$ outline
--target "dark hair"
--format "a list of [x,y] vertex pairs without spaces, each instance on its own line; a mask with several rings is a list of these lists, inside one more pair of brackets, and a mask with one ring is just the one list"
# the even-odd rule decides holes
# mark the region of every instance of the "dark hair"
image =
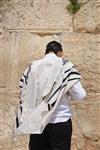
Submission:
[[53,41],[52,41],[47,44],[45,54],[48,54],[50,52],[54,52],[57,56],[57,54],[60,50],[62,53],[62,46],[59,42]]

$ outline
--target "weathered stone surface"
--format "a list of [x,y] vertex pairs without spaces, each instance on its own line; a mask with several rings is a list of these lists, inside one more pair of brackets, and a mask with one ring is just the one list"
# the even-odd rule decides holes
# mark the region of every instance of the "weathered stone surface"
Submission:
[[69,31],[72,31],[72,27],[71,25],[72,21],[71,18],[72,18],[67,11],[66,7],[68,2],[65,3],[61,2],[50,3],[36,2],[32,3],[32,1],[12,2],[13,1],[6,3],[8,2],[3,3],[2,11],[3,17],[3,27],[9,29],[30,29],[39,29],[37,30],[44,29],[51,29],[55,30],[60,29],[65,29]]
[[98,0],[97,1],[93,0],[90,0],[86,1],[86,0],[82,2],[83,4],[81,7],[81,8],[78,13],[74,16],[74,30],[77,32],[81,32],[94,33],[98,33],[96,34],[100,33],[100,14],[99,16],[100,12],[100,1]]
[[[7,150],[12,150],[18,147],[20,149],[24,147],[24,150],[26,146],[27,148],[28,139],[28,135],[27,137],[23,136],[21,136],[17,137],[13,135],[13,131],[15,124],[15,116],[17,108],[16,106],[17,106],[19,102],[18,101],[18,93],[8,92],[5,91],[5,94],[4,92],[2,96],[0,93],[0,101],[1,105],[0,112],[1,110],[0,116],[1,114],[0,120],[0,124],[1,124],[0,128],[1,132],[0,131],[1,135],[0,140],[1,145],[0,143],[0,149]],[[6,142],[7,144],[4,143]]]
[[[2,34],[0,32],[0,42],[1,40],[0,45],[0,56],[2,56],[2,46],[3,48],[2,43]],[[1,82],[2,74],[2,69],[0,69],[0,80]],[[0,60],[0,68],[2,68],[2,57]],[[1,88],[1,84],[0,86]]]
[[[87,92],[87,96],[85,101],[81,103],[77,102],[72,102],[73,118],[73,131],[72,146],[72,150],[99,150],[100,148],[100,88],[100,47],[99,22],[99,1],[81,0],[83,1],[79,1],[84,4],[79,11],[74,17],[74,26],[71,18],[73,17],[67,12],[66,7],[69,1],[63,0],[26,0],[9,0],[1,0],[3,15],[2,19],[3,23],[3,32],[2,29],[2,23],[1,21],[0,39],[1,37],[0,48],[0,69],[0,107],[1,113],[0,122],[1,126],[0,149],[7,150],[28,150],[28,136],[13,137],[13,130],[15,118],[15,114],[17,109],[19,100],[18,95],[18,81],[22,72],[31,61],[41,58],[44,54],[46,44],[52,40],[56,40],[60,42],[63,46],[64,52],[65,57],[73,62],[82,74],[82,82]],[[74,30],[71,29],[74,27]],[[79,33],[84,32],[86,33]]]
[[[74,116],[73,118],[74,122],[74,131],[73,136],[72,149],[83,149],[83,147],[90,147],[93,142],[96,148],[100,146],[98,142],[99,138],[99,101],[100,96],[99,92],[100,88],[99,77],[100,79],[99,60],[99,35],[79,34],[74,33],[69,35],[67,32],[58,33],[54,33],[49,31],[42,33],[42,30],[40,33],[36,31],[32,32],[9,32],[5,31],[2,38],[4,44],[2,53],[3,61],[3,79],[2,81],[3,101],[2,105],[3,117],[6,120],[2,120],[3,127],[3,132],[2,141],[9,140],[9,147],[13,146],[11,141],[12,135],[12,123],[14,119],[15,114],[14,113],[17,107],[18,103],[18,80],[21,73],[30,61],[42,57],[44,54],[45,49],[45,45],[50,41],[54,39],[61,42],[63,46],[64,50],[64,54],[66,58],[72,61],[79,69],[83,76],[83,82],[88,94],[87,100],[82,104],[77,104],[79,103],[72,104],[73,108]],[[24,137],[21,143],[18,139],[14,140],[16,150],[19,147],[23,141],[22,148],[24,148],[24,143],[28,144],[26,140],[26,143]],[[6,118],[10,118],[8,122]],[[5,127],[7,132],[6,131],[4,135]],[[89,143],[85,141],[88,139]]]
[[88,103],[87,101],[80,104],[79,103],[73,104],[73,123],[74,121],[73,125],[74,129],[73,130],[74,132],[73,133],[72,150],[74,150],[75,147],[75,150],[79,150],[77,149],[84,150],[90,150],[90,146],[91,148],[91,150],[96,150],[100,148],[100,142],[99,144],[100,136],[100,127],[99,129],[100,122],[99,115],[100,111],[99,107],[100,109],[100,104],[99,102],[95,102],[95,98],[93,103]]
[[40,36],[36,34],[27,32],[4,32],[3,35],[2,39],[3,41],[2,60],[2,74],[1,87],[3,88],[7,88],[8,92],[9,91],[11,90],[16,91],[18,87],[18,80],[21,74],[28,64],[35,59],[38,58],[44,54],[44,52],[45,46],[44,48],[45,43],[47,43],[51,40],[53,40],[53,37],[51,36],[47,36],[43,38]]
[[99,93],[100,89],[100,70],[99,63],[100,65],[100,36],[98,35],[80,34],[68,34],[66,33],[62,35],[62,42],[65,52],[65,56],[69,58],[67,59],[71,59],[72,62],[76,64],[76,67],[77,65],[79,69],[82,74],[83,78],[87,91],[88,92],[93,93],[91,92],[98,93]]
[[65,54],[66,58],[67,58],[73,62],[80,71],[82,75],[82,81],[85,88],[87,92],[87,100],[80,104],[79,103],[73,104],[73,111],[74,129],[72,145],[72,150],[79,150],[77,149],[84,150],[96,150],[100,148],[99,142],[100,136],[100,120],[99,116],[100,112],[100,101],[99,103],[100,95],[100,69],[99,65],[100,63],[100,35],[81,34],[77,33],[73,34],[64,33],[61,37],[63,46],[65,51]]

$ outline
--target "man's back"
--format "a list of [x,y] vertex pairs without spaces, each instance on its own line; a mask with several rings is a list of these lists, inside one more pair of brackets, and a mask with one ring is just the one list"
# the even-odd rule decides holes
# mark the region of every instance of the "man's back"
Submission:
[[72,63],[68,61],[63,62],[62,56],[63,52],[61,44],[55,41],[51,41],[53,42],[48,43],[46,47],[45,57],[37,62],[37,64],[33,63],[31,67],[30,75],[27,79],[27,84],[21,89],[23,90],[24,88],[23,102],[21,105],[22,108],[21,113],[21,117],[19,118],[20,124],[17,128],[17,132],[26,134],[30,134],[29,149],[30,150],[52,150],[70,150],[71,145],[72,125],[71,117],[72,115],[69,101],[72,99],[77,99],[75,100],[83,99],[85,95],[85,92],[80,83],[80,80],[81,76]]

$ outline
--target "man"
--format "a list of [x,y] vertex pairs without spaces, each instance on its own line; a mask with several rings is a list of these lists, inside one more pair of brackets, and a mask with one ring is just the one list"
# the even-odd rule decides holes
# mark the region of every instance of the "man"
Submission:
[[[86,93],[80,82],[80,75],[75,68],[74,65],[62,58],[63,54],[62,45],[56,41],[52,41],[46,45],[45,57],[35,64],[37,64],[37,69],[32,69],[34,73],[32,74],[32,78],[28,88],[29,89],[34,92],[34,88],[32,89],[30,85],[31,83],[32,85],[32,79],[34,78],[35,82],[34,80],[34,86],[37,81],[39,85],[40,86],[36,88],[38,92],[37,96],[39,100],[40,100],[39,94],[40,96],[43,91],[44,96],[42,98],[42,102],[43,100],[48,102],[48,112],[49,114],[51,110],[50,118],[49,116],[48,119],[47,123],[44,123],[45,125],[41,133],[37,132],[30,132],[34,130],[30,130],[29,150],[70,150],[71,146],[72,127],[72,123],[71,119],[72,115],[70,107],[70,100],[83,100],[86,94]],[[31,69],[27,69],[26,72],[20,81],[20,85],[21,89],[23,87],[24,79],[25,78],[27,73]],[[39,74],[34,70],[40,70]],[[31,126],[34,126],[35,122],[34,121],[33,125],[31,121]],[[44,112],[45,116],[47,115],[45,110]],[[45,75],[45,79],[41,78]],[[34,116],[38,121],[38,117]],[[36,76],[40,76],[39,77],[35,79]],[[42,124],[43,126],[43,122],[46,122],[42,120]],[[30,120],[32,120],[32,116],[31,118]],[[29,124],[29,120],[27,121]],[[37,105],[41,108],[38,104]],[[33,94],[34,95],[33,96],[37,94]],[[63,66],[62,64],[63,61]]]

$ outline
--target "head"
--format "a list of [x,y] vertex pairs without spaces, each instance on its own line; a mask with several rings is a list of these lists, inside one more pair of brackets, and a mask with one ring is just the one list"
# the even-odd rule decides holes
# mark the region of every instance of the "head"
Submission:
[[51,52],[55,53],[58,57],[62,57],[63,53],[62,45],[58,42],[54,41],[52,41],[47,44],[45,54],[51,53]]

